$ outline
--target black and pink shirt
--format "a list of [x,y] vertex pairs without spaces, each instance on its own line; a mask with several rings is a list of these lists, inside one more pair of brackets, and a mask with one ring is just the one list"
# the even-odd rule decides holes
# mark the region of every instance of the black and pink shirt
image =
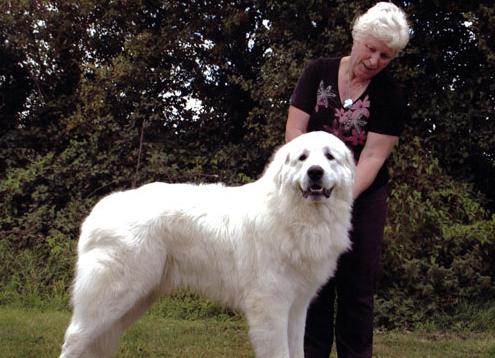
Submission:
[[[374,77],[364,92],[353,104],[351,108],[345,110],[340,102],[338,83],[338,72],[341,58],[320,58],[309,63],[304,70],[291,97],[290,104],[295,107],[309,114],[310,118],[307,131],[314,131],[321,130],[329,132],[340,138],[353,152],[357,163],[367,138],[368,132],[397,136],[401,134],[406,117],[408,112],[399,87],[384,70]],[[387,163],[385,163],[369,190],[380,187],[388,181]]]

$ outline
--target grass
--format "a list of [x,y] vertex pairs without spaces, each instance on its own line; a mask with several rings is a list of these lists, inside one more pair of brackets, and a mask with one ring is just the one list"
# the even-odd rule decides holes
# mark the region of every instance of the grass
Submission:
[[[188,320],[173,318],[164,318],[159,310],[153,309],[126,332],[121,343],[118,357],[197,357],[201,358],[234,357],[254,357],[248,339],[246,322],[242,319],[234,317],[207,318],[202,320]],[[474,357],[495,357],[495,331],[473,332],[442,332],[427,329],[411,332],[395,331],[375,332],[375,357],[379,358]],[[64,331],[71,314],[66,311],[28,309],[9,306],[0,306],[0,338],[1,356],[7,358],[19,357],[30,358],[56,357],[59,353]]]

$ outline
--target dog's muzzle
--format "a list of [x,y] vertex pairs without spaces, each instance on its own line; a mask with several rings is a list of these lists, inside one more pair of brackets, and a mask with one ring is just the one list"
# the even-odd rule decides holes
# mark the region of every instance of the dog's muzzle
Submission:
[[309,198],[313,200],[319,200],[324,197],[329,198],[332,192],[333,187],[329,188],[324,187],[322,183],[322,179],[324,175],[324,170],[319,166],[314,165],[310,167],[307,171],[307,175],[309,179],[308,181],[308,185],[307,189],[301,188],[304,198]]

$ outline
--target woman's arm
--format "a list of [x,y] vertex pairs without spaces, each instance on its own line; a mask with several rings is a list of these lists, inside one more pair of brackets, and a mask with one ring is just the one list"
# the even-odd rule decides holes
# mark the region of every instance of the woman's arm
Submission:
[[375,179],[380,169],[391,153],[399,138],[397,136],[385,135],[372,132],[369,132],[367,138],[366,143],[360,155],[359,161],[356,168],[356,178],[353,191],[354,200],[371,185]]
[[286,143],[290,141],[296,137],[302,134],[306,133],[309,120],[310,116],[309,114],[291,105],[289,107],[288,118],[286,124],[285,139]]

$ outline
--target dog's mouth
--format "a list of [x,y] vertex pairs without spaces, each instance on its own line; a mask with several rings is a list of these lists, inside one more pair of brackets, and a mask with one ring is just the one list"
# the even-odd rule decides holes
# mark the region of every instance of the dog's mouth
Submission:
[[322,186],[315,184],[313,184],[306,190],[301,189],[303,194],[303,198],[319,199],[323,197],[328,198],[329,198],[333,190],[333,187],[329,188],[323,188]]

